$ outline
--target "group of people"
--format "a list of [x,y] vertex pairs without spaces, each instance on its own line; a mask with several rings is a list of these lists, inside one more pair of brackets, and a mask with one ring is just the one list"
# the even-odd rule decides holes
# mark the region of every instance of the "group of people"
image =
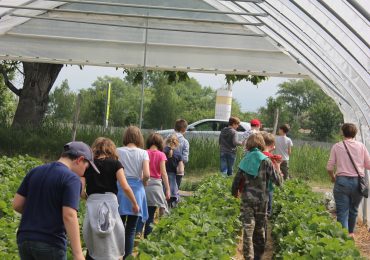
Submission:
[[159,134],[153,133],[148,136],[144,151],[144,138],[139,128],[131,126],[126,129],[123,135],[123,146],[117,148],[110,138],[100,137],[95,140],[91,147],[82,142],[71,142],[66,144],[59,160],[34,168],[26,175],[14,197],[13,208],[22,215],[21,222],[17,232],[17,242],[20,256],[22,260],[40,259],[66,259],[66,249],[67,245],[66,232],[69,238],[74,259],[85,259],[81,246],[79,225],[77,215],[79,207],[80,197],[86,199],[86,210],[83,226],[83,236],[87,248],[86,259],[113,259],[126,258],[132,254],[136,232],[144,232],[145,239],[151,232],[155,214],[159,208],[159,215],[165,214],[169,207],[175,207],[179,199],[178,191],[189,155],[189,143],[183,135],[187,127],[187,121],[180,119],[175,122],[175,132],[164,140]]
[[[279,126],[278,136],[260,130],[261,122],[257,119],[251,120],[251,128],[243,134],[244,140],[238,141],[236,129],[239,127],[240,121],[237,117],[230,117],[228,127],[222,130],[219,139],[220,146],[221,174],[231,177],[237,146],[244,145],[245,153],[238,166],[238,170],[233,180],[231,192],[234,197],[241,197],[241,218],[243,226],[243,254],[245,259],[261,259],[265,250],[266,238],[267,217],[272,211],[273,185],[281,186],[284,180],[289,179],[289,157],[293,145],[291,139],[285,135],[290,131],[288,125]],[[365,170],[370,168],[370,157],[365,145],[355,140],[357,133],[357,126],[351,123],[344,123],[341,128],[341,133],[344,141],[339,142],[333,146],[327,166],[327,170],[331,180],[335,183],[333,191],[336,204],[337,221],[349,231],[349,236],[354,237],[354,231],[356,224],[358,209],[363,197],[367,197],[369,191],[366,183],[363,178],[367,179]]]
[[235,117],[230,117],[228,124],[221,132],[219,137],[220,153],[220,170],[222,175],[227,176],[232,176],[235,159],[238,146],[244,146],[245,154],[239,164],[238,169],[233,181],[231,191],[233,196],[237,197],[241,196],[241,218],[243,225],[243,254],[246,259],[261,259],[264,252],[266,240],[266,229],[267,217],[272,211],[273,184],[280,186],[283,180],[289,178],[288,165],[289,157],[293,144],[290,138],[285,135],[290,131],[288,125],[282,125],[279,129],[279,135],[276,137],[272,134],[260,130],[261,124],[257,118],[250,121],[251,128],[244,132],[239,141],[237,130],[240,124],[239,118]]

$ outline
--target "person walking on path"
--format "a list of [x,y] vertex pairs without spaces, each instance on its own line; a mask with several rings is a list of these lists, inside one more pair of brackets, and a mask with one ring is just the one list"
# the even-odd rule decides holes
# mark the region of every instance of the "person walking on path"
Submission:
[[226,176],[231,176],[233,172],[233,168],[236,157],[237,147],[242,145],[242,142],[238,141],[238,137],[236,129],[240,126],[240,122],[239,118],[235,117],[230,117],[229,119],[228,126],[222,129],[219,137],[220,155],[220,171],[222,175]]
[[83,227],[83,235],[87,250],[86,260],[100,259],[111,260],[116,260],[123,256],[125,252],[125,230],[118,211],[118,201],[116,196],[118,192],[117,181],[131,203],[133,213],[139,213],[139,207],[137,203],[133,192],[127,182],[122,164],[118,160],[118,156],[115,144],[109,138],[99,137],[94,142],[92,147],[94,158],[94,162],[101,173],[96,172],[93,168],[89,168],[85,173],[84,177],[86,184],[86,194],[87,199],[86,206],[86,212]]
[[170,199],[168,202],[169,207],[172,208],[176,206],[179,201],[179,197],[178,186],[176,180],[176,173],[178,169],[183,169],[184,167],[182,154],[180,152],[178,148],[179,146],[179,141],[176,134],[173,135],[166,139],[166,147],[164,148],[164,152],[167,158],[166,165],[166,170],[168,177],[170,189]]
[[275,145],[276,149],[275,150],[275,154],[278,154],[282,156],[282,161],[280,166],[282,172],[284,176],[284,180],[288,179],[290,177],[289,174],[289,160],[292,150],[293,144],[292,140],[288,137],[287,138],[287,133],[288,133],[290,129],[288,125],[284,124],[279,127],[278,134],[275,139]]
[[[357,127],[351,123],[344,123],[341,129],[344,140],[337,143],[332,147],[329,159],[327,165],[327,170],[331,181],[335,183],[333,191],[336,207],[337,221],[340,222],[343,228],[347,229],[351,237],[354,237],[354,230],[356,225],[356,221],[358,213],[358,208],[362,200],[363,195],[359,192],[359,176],[365,176],[365,169],[370,170],[370,158],[369,153],[364,144],[355,140],[355,137],[357,133]],[[350,156],[353,158],[353,164],[351,161]]]
[[147,151],[143,150],[144,144],[144,139],[139,128],[131,126],[125,130],[123,137],[123,143],[124,147],[117,148],[119,159],[125,170],[127,181],[133,192],[134,192],[135,198],[141,210],[138,213],[133,211],[131,202],[123,192],[123,191],[119,185],[117,194],[119,205],[119,212],[125,227],[125,254],[124,258],[126,258],[132,254],[138,219],[140,216],[143,223],[148,220],[148,214],[147,201],[144,186],[145,184],[146,186],[150,176],[149,163],[149,156]]
[[246,148],[248,151],[239,164],[239,169],[233,181],[231,192],[234,197],[239,197],[239,192],[241,192],[241,216],[243,228],[243,255],[246,260],[257,260],[261,259],[265,249],[266,239],[266,232],[267,212],[266,212],[268,200],[268,183],[271,181],[280,187],[282,180],[281,175],[276,171],[270,159],[262,153],[265,145],[263,137],[259,132],[249,137],[246,144]]
[[82,252],[80,237],[80,232],[77,214],[81,192],[81,178],[89,165],[99,172],[93,162],[93,155],[89,146],[82,142],[71,142],[66,144],[59,160],[34,168],[27,173],[14,197],[13,204],[13,209],[22,215],[19,227],[17,233],[17,242],[21,260],[37,259],[40,260],[65,260],[67,243],[66,232],[69,238],[74,260],[80,260],[85,259]]
[[[184,136],[185,133],[187,129],[188,124],[186,120],[182,119],[178,119],[177,121],[176,119],[174,130],[179,142],[178,150],[182,156],[183,162],[183,167],[177,169],[176,180],[176,182],[179,189],[181,184],[182,179],[185,174],[185,167],[189,160],[190,147],[189,142]],[[165,139],[170,138],[171,135],[170,135]]]
[[[149,216],[147,221],[145,222],[144,233],[144,239],[152,232],[152,226],[154,222],[154,218],[157,208],[159,208],[160,216],[167,212],[168,214],[167,202],[170,198],[170,191],[168,178],[165,165],[167,160],[166,156],[163,152],[163,147],[164,141],[161,135],[155,133],[151,133],[147,139],[146,146],[150,161],[149,165],[150,167],[150,179],[147,186],[145,186],[145,190],[147,199],[148,211]],[[143,222],[138,221],[137,234],[141,233],[143,229]],[[162,181],[164,184],[166,195],[164,192]]]

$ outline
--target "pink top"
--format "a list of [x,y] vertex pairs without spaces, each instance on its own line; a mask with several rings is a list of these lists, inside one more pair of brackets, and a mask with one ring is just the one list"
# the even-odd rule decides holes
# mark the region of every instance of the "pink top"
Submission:
[[[332,147],[329,160],[327,164],[327,170],[334,170],[334,166],[336,166],[336,175],[339,176],[357,177],[358,176],[354,167],[348,155],[344,146],[343,142],[338,142]],[[365,145],[360,142],[350,139],[345,141],[349,151],[360,174],[360,175],[364,176],[364,172],[365,168],[370,170],[370,158],[369,153],[366,148]]]
[[157,179],[161,179],[160,164],[161,161],[165,161],[167,160],[166,155],[162,152],[158,150],[154,150],[148,149],[147,152],[148,152],[150,163],[149,161],[150,171],[150,177],[153,178]]

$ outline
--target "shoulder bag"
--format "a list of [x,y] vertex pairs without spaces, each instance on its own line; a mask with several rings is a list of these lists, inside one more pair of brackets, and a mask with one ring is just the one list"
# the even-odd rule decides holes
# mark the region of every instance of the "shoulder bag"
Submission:
[[360,175],[356,166],[345,142],[344,140],[343,142],[344,146],[349,157],[355,169],[357,174],[358,174],[359,182],[359,192],[366,198],[368,198],[369,192],[369,185],[367,176],[365,171],[365,175],[363,176]]

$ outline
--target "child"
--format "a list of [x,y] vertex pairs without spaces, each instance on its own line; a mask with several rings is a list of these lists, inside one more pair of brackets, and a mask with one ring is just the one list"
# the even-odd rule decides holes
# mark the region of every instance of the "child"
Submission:
[[[150,162],[149,164],[150,168],[150,179],[147,186],[145,186],[145,189],[147,200],[149,217],[145,224],[144,239],[152,232],[152,225],[154,221],[154,217],[157,207],[160,207],[160,212],[167,211],[167,204],[166,200],[170,200],[170,189],[165,164],[167,160],[166,156],[163,152],[163,138],[158,133],[153,133],[149,135],[146,143],[147,153],[148,151]],[[142,222],[138,223],[137,231],[141,232],[143,228]],[[162,180],[166,191],[166,195],[164,194],[163,190]]]
[[[274,167],[277,172],[280,172],[281,155],[273,155],[272,152],[274,151],[275,147],[275,138],[273,134],[265,132],[261,132],[265,142],[265,148],[263,152],[266,156],[268,156],[273,164]],[[269,200],[268,202],[267,213],[269,217],[272,213],[272,209],[273,191],[273,186],[270,180],[269,185]]]
[[176,134],[173,134],[173,135],[166,139],[166,146],[164,149],[167,159],[166,166],[166,170],[168,175],[170,190],[170,199],[168,203],[170,207],[174,207],[177,203],[179,199],[178,192],[178,186],[176,181],[176,177],[177,177],[176,173],[178,169],[182,170],[184,167],[182,154],[180,152],[178,148],[179,146],[179,141]]
[[240,119],[236,117],[230,117],[228,122],[228,126],[222,129],[219,137],[220,155],[220,171],[223,176],[231,176],[233,172],[233,168],[236,157],[237,147],[242,145],[242,142],[238,142],[238,137],[236,129],[240,126]]
[[259,119],[252,119],[250,122],[250,124],[251,128],[245,131],[242,136],[243,143],[243,147],[245,147],[246,142],[249,136],[251,135],[259,132],[261,128],[261,124],[262,125]]
[[[86,196],[87,194],[86,213],[83,228],[83,232],[84,240],[88,249],[86,259],[108,259],[115,260],[123,256],[125,251],[124,241],[125,230],[118,211],[118,201],[116,195],[118,191],[117,185],[117,181],[124,192],[132,204],[132,210],[135,214],[139,212],[139,207],[132,191],[126,180],[122,164],[118,160],[118,156],[115,144],[109,138],[99,137],[94,142],[92,147],[94,158],[94,162],[101,173],[97,173],[93,168],[89,168],[84,175],[86,182]],[[111,223],[114,222],[116,223],[105,227],[99,223]],[[107,214],[99,214],[105,212]]]
[[288,125],[284,124],[285,125],[280,126],[278,131],[278,135],[275,140],[276,149],[274,153],[279,154],[282,156],[281,170],[284,175],[284,180],[288,179],[290,177],[288,172],[289,168],[289,157],[291,154],[291,150],[293,145],[292,140],[288,137],[286,136],[290,129]]
[[88,167],[96,168],[93,162],[92,152],[89,146],[82,142],[71,142],[64,145],[64,149],[58,161],[39,166],[29,171],[23,180],[15,195],[13,202],[13,209],[22,215],[19,227],[17,231],[17,242],[21,259],[35,259],[35,251],[39,259],[50,259],[50,256],[60,257],[58,259],[66,259],[66,251],[67,243],[66,232],[69,238],[74,260],[81,260],[85,259],[81,248],[79,224],[77,214],[79,204],[81,189],[81,183],[80,179]]
[[177,170],[176,181],[178,189],[179,187],[180,189],[181,182],[184,175],[185,165],[189,160],[189,143],[187,139],[185,139],[184,135],[187,129],[188,124],[186,120],[182,119],[178,119],[175,123],[175,132],[177,137],[179,141],[179,145],[177,149],[178,149],[182,157],[183,164],[183,168]]
[[275,170],[269,158],[262,153],[265,145],[263,137],[259,132],[250,136],[247,141],[246,147],[249,152],[245,155],[239,165],[239,169],[234,179],[232,186],[232,195],[238,198],[238,188],[239,190],[241,179],[243,186],[241,197],[241,215],[243,226],[243,250],[244,258],[248,260],[255,259],[261,259],[264,252],[266,240],[265,230],[266,222],[266,211],[268,199],[268,182],[271,181],[277,185],[281,185],[281,180],[280,176]]
[[140,129],[134,126],[130,126],[125,130],[123,137],[123,145],[125,146],[117,149],[119,160],[122,164],[125,170],[127,181],[133,192],[140,208],[141,209],[139,213],[133,211],[129,199],[123,193],[122,189],[118,187],[119,212],[125,227],[125,254],[124,258],[126,258],[132,253],[138,218],[141,217],[144,223],[148,218],[148,212],[146,196],[144,187],[149,179],[150,175],[149,166],[149,157],[147,151],[143,150],[144,142]]

